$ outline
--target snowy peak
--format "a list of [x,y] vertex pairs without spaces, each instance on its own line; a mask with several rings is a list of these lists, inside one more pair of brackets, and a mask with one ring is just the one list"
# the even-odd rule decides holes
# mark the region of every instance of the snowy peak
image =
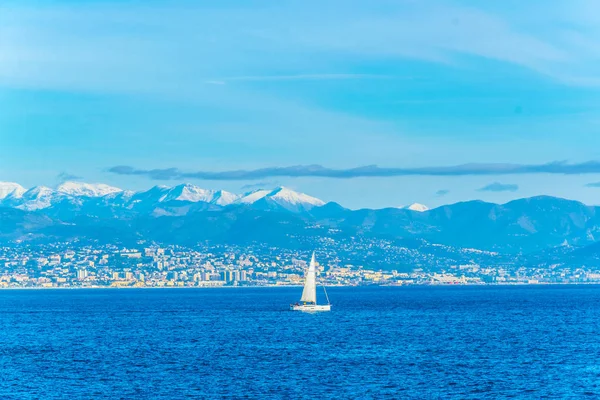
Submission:
[[18,184],[13,182],[0,182],[0,200],[5,198],[10,195],[14,197],[21,197],[26,190],[25,188]]
[[136,192],[132,197],[132,203],[147,202],[158,202],[163,200],[167,195],[170,189],[168,186],[159,185],[151,188],[145,191]]
[[47,208],[51,206],[66,196],[66,194],[58,192],[48,187],[42,186],[36,186],[23,193],[22,196],[18,197],[12,195],[7,197],[5,200],[11,205],[17,208],[29,211],[37,210]]
[[253,207],[261,209],[284,209],[293,212],[300,212],[307,211],[315,207],[321,206],[325,204],[322,200],[302,193],[297,192],[285,187],[279,187],[271,191],[265,190],[258,190],[247,194],[240,199],[239,203],[252,205]]
[[252,204],[268,195],[268,194],[272,192],[269,190],[259,189],[247,193],[242,196],[242,197],[238,199],[237,203],[244,204]]
[[314,207],[317,206],[321,206],[325,204],[322,200],[302,193],[296,192],[292,190],[282,186],[280,186],[265,196],[277,202],[282,202],[288,204],[295,204],[309,205]]
[[73,196],[100,197],[110,194],[120,192],[123,190],[121,189],[104,184],[92,184],[77,182],[68,181],[63,183],[57,187],[57,191],[63,193]]
[[400,208],[418,212],[424,212],[429,210],[429,207],[426,206],[422,204],[417,203],[413,203],[413,204],[406,206]]
[[161,202],[172,201],[203,202],[220,205],[223,206],[228,205],[234,202],[238,199],[238,196],[229,192],[221,190],[213,190],[203,189],[194,185],[188,184],[184,184],[173,187],[168,192],[164,197],[160,199]]
[[52,211],[61,210],[70,210],[74,206],[91,213],[98,212],[99,208],[108,207],[113,211],[119,209],[142,213],[150,213],[160,209],[179,215],[200,210],[213,210],[232,205],[247,205],[257,209],[268,210],[284,210],[300,213],[325,204],[322,200],[293,190],[283,186],[268,190],[262,189],[239,195],[222,190],[204,189],[191,184],[183,184],[172,187],[164,186],[155,186],[147,190],[137,192],[127,191],[104,184],[93,184],[69,181],[61,184],[55,189],[44,186],[39,186],[26,190],[16,183],[0,182],[0,205],[32,211],[53,207]]
[[212,200],[211,203],[223,206],[229,205],[234,203],[238,200],[240,196],[237,195],[226,191],[220,190],[219,190],[215,192]]
[[26,199],[37,199],[43,197],[52,195],[52,194],[56,192],[51,188],[44,186],[35,186],[24,193],[22,197]]
[[321,206],[325,204],[322,200],[305,194],[294,191],[286,187],[282,186],[272,190],[259,189],[245,194],[236,201],[236,204],[252,205],[253,207],[261,209],[283,209],[294,212],[298,212],[307,211],[315,207]]
[[174,187],[168,191],[168,194],[160,201],[172,201],[174,200],[179,201],[200,202],[198,201],[208,202],[212,199],[213,191],[203,189],[194,185],[188,184],[183,184]]

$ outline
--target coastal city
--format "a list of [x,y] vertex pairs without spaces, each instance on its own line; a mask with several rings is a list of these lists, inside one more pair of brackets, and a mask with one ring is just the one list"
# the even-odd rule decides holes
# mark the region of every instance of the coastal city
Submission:
[[[85,245],[73,243],[59,243],[33,246],[14,246],[0,247],[0,288],[156,287],[278,286],[301,285],[311,252],[307,250],[292,250],[260,246],[241,247],[233,246],[199,246],[193,249],[173,245],[163,247],[153,244],[135,247],[120,247],[112,245]],[[411,269],[375,268],[367,264],[349,263],[333,251],[317,252],[319,283],[328,286],[351,286],[374,285],[390,286],[407,285],[444,285],[590,283],[600,282],[600,269],[559,265],[541,268],[531,268],[496,265],[483,266],[475,263],[440,266],[434,270],[419,267]]]

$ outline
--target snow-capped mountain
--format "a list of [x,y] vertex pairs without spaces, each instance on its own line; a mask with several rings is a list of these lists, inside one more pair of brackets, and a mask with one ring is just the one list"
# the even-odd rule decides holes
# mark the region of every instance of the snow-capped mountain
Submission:
[[406,206],[400,208],[405,209],[407,209],[413,211],[420,212],[424,212],[429,210],[429,207],[426,206],[422,204],[417,203],[413,203],[413,204]]
[[169,189],[165,196],[159,200],[160,202],[177,201],[200,202],[204,202],[223,206],[231,204],[236,201],[239,196],[232,193],[221,190],[209,190],[201,188],[191,184],[182,184]]
[[321,206],[325,204],[325,202],[317,198],[308,195],[303,193],[296,192],[288,188],[282,186],[277,188],[264,197],[271,199],[281,205],[302,205],[310,207],[316,207]]
[[189,184],[182,184],[169,189],[165,197],[160,200],[162,202],[174,201],[205,202],[211,202],[214,192],[213,190],[208,190]]
[[214,193],[211,203],[214,204],[218,205],[223,206],[229,205],[235,203],[240,197],[241,196],[226,191],[220,190],[219,190]]
[[183,215],[198,211],[214,211],[226,207],[244,206],[264,210],[286,210],[292,212],[304,212],[325,204],[322,200],[284,187],[268,190],[263,189],[239,195],[222,190],[209,190],[190,184],[183,184],[172,187],[164,186],[155,186],[147,190],[137,192],[127,191],[104,184],[93,184],[78,182],[64,182],[55,189],[43,186],[39,186],[26,190],[16,183],[0,183],[0,206],[16,208],[31,211],[48,209],[49,213],[55,216],[68,216],[72,213],[81,213],[87,215],[122,215],[133,213],[157,216],[168,215]]
[[168,186],[161,185],[157,185],[145,191],[135,192],[131,199],[131,205],[147,203],[155,203],[163,201],[167,195],[170,189]]
[[25,194],[26,189],[20,185],[16,183],[10,182],[0,182],[0,200],[5,198],[10,195],[13,194],[16,196],[21,196],[24,192]]
[[282,186],[270,191],[261,190],[249,193],[239,200],[245,204],[250,204],[256,208],[267,209],[284,209],[293,212],[299,212],[308,211],[315,207],[323,206],[326,203],[317,198],[302,193],[296,192],[288,188]]
[[68,181],[63,183],[57,187],[56,191],[63,193],[74,196],[101,197],[113,193],[121,192],[122,189],[114,187],[104,184],[91,184],[87,183],[77,182]]
[[259,189],[247,193],[245,194],[237,200],[237,203],[242,204],[252,204],[261,199],[267,195],[271,192],[270,190],[260,189]]
[[13,192],[3,199],[2,205],[29,211],[40,210],[51,206],[63,200],[67,195],[44,186],[36,186],[20,194]]

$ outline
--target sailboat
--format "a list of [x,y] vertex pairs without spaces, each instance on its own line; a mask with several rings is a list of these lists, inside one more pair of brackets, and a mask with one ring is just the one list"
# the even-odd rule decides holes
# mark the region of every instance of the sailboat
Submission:
[[293,311],[318,312],[323,311],[331,311],[331,305],[324,286],[323,287],[327,300],[327,304],[323,305],[317,305],[316,284],[316,267],[315,254],[313,252],[310,264],[307,272],[306,270],[304,287],[300,301],[290,305],[290,310]]

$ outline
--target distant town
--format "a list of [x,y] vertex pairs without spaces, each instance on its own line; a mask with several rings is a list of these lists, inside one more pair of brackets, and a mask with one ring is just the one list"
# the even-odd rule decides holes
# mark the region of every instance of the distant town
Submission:
[[[231,246],[199,246],[193,249],[176,246],[159,246],[153,244],[127,248],[110,245],[84,245],[73,242],[31,246],[25,245],[0,248],[0,288],[90,288],[113,287],[201,287],[301,285],[310,255],[309,251],[299,251],[260,246],[241,247]],[[448,265],[433,272],[420,267],[412,270],[384,269],[344,262],[337,254],[324,251],[317,253],[319,276],[319,283],[328,286],[397,285],[537,284],[600,283],[600,270],[582,267],[574,268],[556,265],[537,269],[527,268],[511,268],[495,265],[484,266],[476,264]]]

